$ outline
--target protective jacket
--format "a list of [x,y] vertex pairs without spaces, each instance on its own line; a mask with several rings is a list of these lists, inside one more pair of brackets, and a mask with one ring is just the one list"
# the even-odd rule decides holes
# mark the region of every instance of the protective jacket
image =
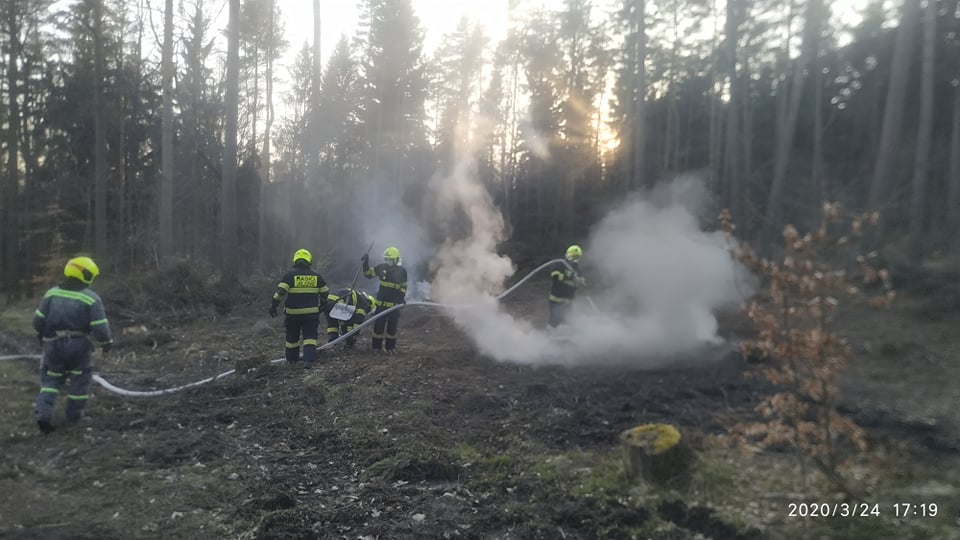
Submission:
[[[578,281],[578,276],[577,271],[578,264],[569,260],[565,262],[558,262],[551,266],[551,272],[552,284],[549,296],[550,301],[556,303],[569,303],[575,298],[576,290],[583,281]],[[566,265],[569,264],[573,271]]]
[[[328,295],[328,303],[326,311],[327,327],[327,339],[329,343],[348,333],[364,322],[367,316],[371,315],[375,307],[375,300],[362,291],[354,290],[347,288]],[[331,310],[338,303],[355,306],[355,310],[351,318],[345,321],[336,319],[331,316]],[[352,347],[356,341],[356,334],[347,339],[347,347]]]
[[284,312],[287,316],[306,315],[314,314],[319,316],[321,309],[325,307],[329,288],[320,274],[308,266],[297,265],[287,272],[279,282],[272,301],[275,307],[286,296],[284,304]]
[[47,290],[39,307],[35,312],[33,326],[39,336],[46,340],[52,340],[63,337],[92,335],[97,345],[107,345],[113,342],[111,332],[102,301],[98,295],[78,280],[67,277],[62,284]]
[[353,290],[347,288],[339,290],[335,293],[330,293],[327,297],[328,301],[327,310],[328,313],[335,303],[342,303],[349,305],[356,306],[355,314],[365,317],[373,312],[374,306],[371,298],[361,291]]
[[364,261],[363,270],[364,276],[371,279],[377,277],[380,279],[380,285],[376,297],[377,305],[388,308],[405,302],[408,281],[406,269],[398,264],[394,265],[383,263],[379,264],[375,267],[370,267],[368,263]]

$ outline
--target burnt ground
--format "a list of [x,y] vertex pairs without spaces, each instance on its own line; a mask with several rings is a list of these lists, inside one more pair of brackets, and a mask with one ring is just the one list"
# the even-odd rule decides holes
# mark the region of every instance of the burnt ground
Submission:
[[[401,355],[384,357],[365,350],[328,352],[314,370],[267,362],[282,355],[281,323],[263,317],[269,284],[226,306],[169,305],[153,312],[104,294],[120,342],[110,357],[98,359],[99,372],[116,385],[131,389],[155,389],[186,383],[236,367],[239,373],[207,385],[159,398],[124,398],[95,387],[87,421],[41,437],[32,422],[29,409],[37,388],[36,362],[17,361],[0,363],[0,452],[0,538],[341,538],[345,539],[466,538],[532,539],[649,538],[958,538],[960,436],[956,315],[931,317],[909,301],[891,312],[857,314],[845,323],[860,354],[847,376],[845,410],[867,428],[872,446],[849,473],[867,501],[880,504],[881,515],[854,519],[790,518],[789,502],[837,501],[826,494],[821,481],[788,452],[744,453],[718,446],[715,440],[739,420],[751,418],[765,387],[744,375],[745,363],[735,354],[714,353],[684,360],[681,367],[646,370],[626,366],[530,367],[498,363],[482,356],[442,313],[411,308],[401,316]],[[678,426],[700,457],[690,488],[661,490],[625,481],[618,448],[620,431],[646,422],[667,422]],[[1,316],[0,354],[33,351],[25,325],[34,306],[23,303]],[[509,302],[511,309],[543,323],[542,284],[532,284]],[[938,517],[895,519],[893,503],[938,503]],[[730,318],[723,331],[730,336],[742,330],[742,322]]]

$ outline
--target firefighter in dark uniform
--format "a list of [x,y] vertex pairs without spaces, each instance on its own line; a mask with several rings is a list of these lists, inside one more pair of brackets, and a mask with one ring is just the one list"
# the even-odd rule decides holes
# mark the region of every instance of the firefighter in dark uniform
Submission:
[[[327,321],[327,339],[329,343],[348,333],[365,321],[367,315],[372,313],[375,306],[375,299],[364,292],[354,289],[347,288],[328,295],[328,304],[325,312]],[[356,307],[350,320],[339,320],[331,317],[331,311],[337,303]],[[347,347],[352,348],[355,344],[357,335],[355,334],[347,338]]]
[[[395,247],[388,247],[384,253],[384,262],[374,267],[369,267],[369,257],[366,253],[362,258],[364,276],[370,279],[379,278],[380,283],[376,298],[376,314],[399,304],[405,303],[405,297],[407,289],[407,270],[400,265],[400,251]],[[375,321],[371,347],[378,352],[385,337],[385,349],[387,353],[394,353],[396,349],[397,334],[399,318],[399,309],[386,316]]]
[[582,249],[577,245],[571,245],[567,250],[565,256],[565,262],[557,262],[551,268],[552,285],[548,299],[549,303],[549,327],[556,327],[564,322],[569,314],[577,289],[585,285],[585,280],[579,275],[578,264],[582,256]]
[[305,367],[312,367],[317,355],[319,317],[321,310],[325,308],[329,288],[320,274],[311,268],[312,255],[305,249],[300,249],[295,252],[293,259],[294,267],[285,274],[278,284],[269,311],[271,317],[277,317],[277,308],[281,300],[286,296],[284,306],[286,334],[285,339],[285,355],[288,362],[293,363],[299,360],[301,342],[303,346],[303,358]]
[[66,420],[71,423],[79,421],[90,397],[89,388],[92,378],[91,352],[94,347],[90,335],[101,346],[104,353],[108,353],[113,342],[109,325],[101,298],[88,287],[99,274],[99,267],[89,257],[76,257],[68,261],[64,269],[64,279],[61,284],[48,290],[44,296],[33,320],[33,326],[43,344],[43,350],[40,381],[41,387],[34,409],[35,419],[40,430],[45,434],[54,430],[51,420],[56,399],[62,386],[69,380],[66,408],[65,412]]

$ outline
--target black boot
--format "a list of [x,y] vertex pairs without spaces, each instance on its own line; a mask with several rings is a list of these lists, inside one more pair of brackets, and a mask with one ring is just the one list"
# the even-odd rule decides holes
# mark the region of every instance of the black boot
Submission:
[[47,435],[53,432],[54,428],[52,424],[49,419],[37,419],[37,425],[39,429],[43,435]]

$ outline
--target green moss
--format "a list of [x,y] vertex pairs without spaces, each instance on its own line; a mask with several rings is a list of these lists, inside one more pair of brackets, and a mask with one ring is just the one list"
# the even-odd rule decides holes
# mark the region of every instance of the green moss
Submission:
[[545,482],[551,482],[560,480],[567,476],[563,473],[569,468],[569,461],[562,455],[558,456],[538,456],[541,458],[534,457],[525,464],[525,471],[531,475],[536,477]]
[[608,456],[598,459],[590,469],[582,469],[583,477],[579,484],[575,489],[578,494],[583,495],[611,494],[624,492],[627,487],[622,466],[618,458]]
[[365,478],[378,478],[387,481],[391,481],[401,476],[401,471],[410,465],[410,460],[408,456],[402,455],[398,455],[382,459],[372,464],[365,469],[362,475]]
[[510,466],[515,462],[511,456],[503,454],[495,454],[484,458],[479,462],[487,467],[494,468],[505,468]]
[[468,444],[460,444],[453,449],[453,453],[462,463],[467,464],[479,462],[483,457],[480,451],[474,447]]
[[694,491],[698,493],[707,500],[722,500],[732,493],[736,493],[735,487],[737,483],[738,472],[728,460],[704,452],[700,457],[694,471],[691,485]]
[[482,452],[474,446],[464,443],[456,446],[451,452],[453,458],[457,461],[464,465],[471,465],[491,469],[500,469],[508,467],[514,464],[514,459],[510,456],[506,454],[494,454],[488,455]]

